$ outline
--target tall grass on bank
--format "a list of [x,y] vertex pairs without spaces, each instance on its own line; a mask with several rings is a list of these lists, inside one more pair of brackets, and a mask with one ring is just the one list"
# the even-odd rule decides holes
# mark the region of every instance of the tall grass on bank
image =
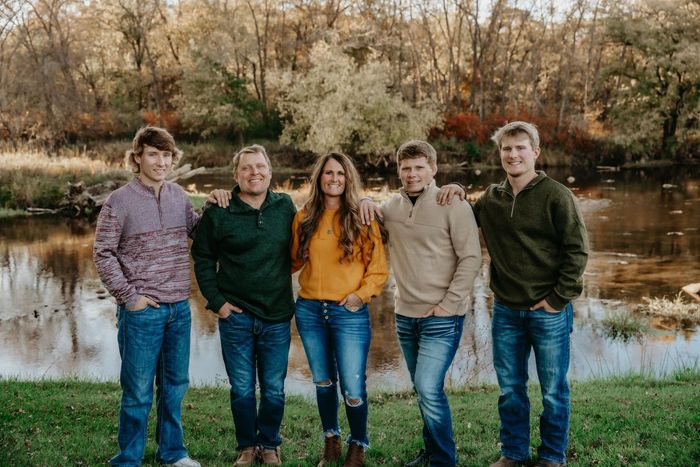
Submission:
[[613,339],[618,339],[627,342],[633,338],[641,336],[644,330],[644,326],[639,318],[626,312],[619,312],[606,317],[601,321],[601,325],[606,335]]
[[111,165],[101,160],[84,157],[51,157],[44,153],[34,152],[22,153],[0,153],[0,208],[22,210],[28,207],[57,208],[67,188],[69,182],[75,183],[82,180],[88,186],[107,180],[122,179],[127,179],[131,177],[129,172]]
[[671,300],[664,297],[659,298],[655,297],[643,297],[645,304],[640,306],[640,311],[647,315],[673,320],[687,326],[692,326],[696,324],[700,324],[700,303],[687,303],[683,298],[682,294],[680,293]]
[[[700,369],[693,367],[674,375],[658,379],[634,375],[572,383],[572,410],[568,464],[572,466],[612,465],[697,465],[700,461],[700,445],[697,441],[700,427]],[[0,465],[101,465],[116,452],[117,419],[120,393],[118,384],[74,381],[25,382],[6,380],[0,383]],[[229,408],[228,389],[219,387],[191,388],[184,401],[183,422],[186,443],[191,455],[208,467],[231,465],[235,457],[235,440]],[[422,445],[421,424],[416,398],[412,393],[370,393],[369,410],[369,431],[371,447],[367,454],[367,465],[398,465],[414,456]],[[497,404],[499,392],[495,386],[478,386],[451,392],[450,397],[460,466],[485,466],[499,457]],[[322,441],[320,424],[314,402],[300,397],[288,397],[282,428],[282,456],[285,466],[312,466],[317,464]],[[530,390],[533,406],[531,421],[533,448],[538,444],[539,387],[532,385]],[[156,466],[154,437],[155,418],[152,409],[144,466]],[[341,429],[348,434],[345,417],[341,416]]]

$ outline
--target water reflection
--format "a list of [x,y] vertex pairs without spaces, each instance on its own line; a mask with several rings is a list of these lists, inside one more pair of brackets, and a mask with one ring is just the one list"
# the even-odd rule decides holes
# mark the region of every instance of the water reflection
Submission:
[[[576,304],[575,330],[572,339],[571,376],[577,379],[629,370],[670,371],[676,366],[696,362],[700,357],[700,338],[696,328],[684,329],[660,320],[647,320],[652,331],[626,343],[607,338],[598,323],[610,313],[628,312],[646,296],[675,295],[681,286],[700,278],[700,174],[683,171],[645,173],[579,174],[572,187],[579,197],[594,251],[585,275],[585,289]],[[91,259],[94,225],[85,221],[43,218],[0,221],[0,341],[3,347],[0,375],[33,378],[71,375],[99,379],[117,380],[119,371],[115,309],[110,299],[102,300],[97,293],[102,287]],[[485,264],[477,281],[472,309],[466,320],[463,341],[449,375],[453,384],[495,381],[491,365],[490,308],[492,298],[488,288],[488,269]],[[395,336],[393,316],[393,278],[382,293],[371,306],[373,336],[368,365],[369,388],[400,389],[410,387]],[[221,359],[216,317],[205,309],[203,299],[195,287],[192,292],[193,330],[190,377],[195,384],[225,383],[227,376]],[[308,393],[313,390],[303,348],[295,330],[291,348],[288,387],[290,393]],[[496,172],[444,176],[444,180],[457,180],[477,190],[501,176]],[[564,172],[551,174],[562,181],[571,174]],[[202,186],[209,183],[205,180],[187,181]]]

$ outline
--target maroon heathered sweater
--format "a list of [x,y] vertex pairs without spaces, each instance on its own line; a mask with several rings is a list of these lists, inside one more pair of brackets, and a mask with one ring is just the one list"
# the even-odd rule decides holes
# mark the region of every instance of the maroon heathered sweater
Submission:
[[96,229],[93,256],[99,276],[107,289],[119,303],[132,307],[140,296],[146,296],[160,303],[171,303],[187,299],[190,291],[190,277],[188,236],[191,236],[199,220],[184,190],[178,185],[165,181],[161,187],[159,200],[153,188],[143,184],[136,176],[131,182],[110,194],[100,213]]

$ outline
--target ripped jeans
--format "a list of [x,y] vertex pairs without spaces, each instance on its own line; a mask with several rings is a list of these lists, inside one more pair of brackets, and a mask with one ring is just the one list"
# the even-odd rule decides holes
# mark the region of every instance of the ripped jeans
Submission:
[[370,346],[371,332],[368,308],[366,304],[356,311],[351,311],[333,301],[308,300],[298,297],[296,304],[295,318],[298,331],[302,340],[316,388],[317,404],[324,434],[340,434],[338,419],[338,380],[345,403],[345,410],[350,429],[349,443],[355,443],[367,449],[369,445],[367,430],[367,420],[368,414],[366,384],[366,370],[367,358]]

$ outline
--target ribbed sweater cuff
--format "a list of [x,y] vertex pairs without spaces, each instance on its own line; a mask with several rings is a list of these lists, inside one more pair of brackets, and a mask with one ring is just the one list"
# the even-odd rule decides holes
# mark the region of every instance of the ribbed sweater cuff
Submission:
[[561,298],[555,292],[551,292],[545,299],[553,308],[557,310],[561,310],[567,305],[568,301]]
[[218,312],[222,306],[226,303],[226,300],[224,296],[220,294],[217,295],[210,300],[209,300],[206,306],[206,308],[210,310],[215,313],[219,313]]

